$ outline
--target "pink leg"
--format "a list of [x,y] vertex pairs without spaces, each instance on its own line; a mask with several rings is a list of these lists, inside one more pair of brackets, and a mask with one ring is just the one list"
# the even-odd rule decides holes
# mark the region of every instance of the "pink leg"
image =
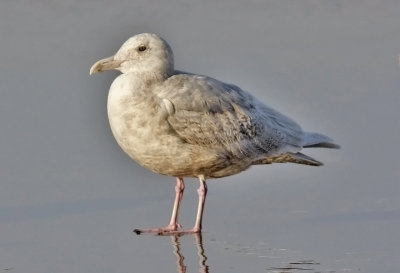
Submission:
[[173,209],[171,217],[170,224],[167,226],[172,228],[172,230],[176,230],[182,226],[178,223],[178,219],[179,209],[182,199],[185,186],[182,178],[177,177],[176,179],[177,181],[175,188],[176,194]]
[[145,233],[159,233],[177,231],[181,226],[178,222],[178,215],[179,209],[182,199],[185,186],[184,187],[184,182],[183,178],[176,177],[176,181],[175,192],[176,192],[174,204],[171,217],[170,223],[168,226],[160,228],[146,229],[135,229],[134,232],[138,234]]
[[205,200],[207,192],[207,187],[205,179],[203,175],[200,175],[199,178],[200,185],[197,191],[198,191],[199,200],[198,203],[197,214],[195,224],[193,228],[188,230],[177,230],[181,227],[178,223],[178,213],[183,194],[184,186],[182,178],[177,178],[176,195],[170,223],[168,226],[161,228],[147,229],[143,230],[139,229],[135,229],[134,232],[138,234],[145,233],[155,233],[159,235],[184,234],[200,233],[202,228],[202,222]]
[[206,182],[204,176],[199,176],[200,186],[197,191],[198,191],[199,200],[198,204],[197,215],[194,227],[193,226],[192,231],[193,233],[197,233],[201,232],[202,226],[203,211],[204,209],[205,200],[207,193],[207,187]]

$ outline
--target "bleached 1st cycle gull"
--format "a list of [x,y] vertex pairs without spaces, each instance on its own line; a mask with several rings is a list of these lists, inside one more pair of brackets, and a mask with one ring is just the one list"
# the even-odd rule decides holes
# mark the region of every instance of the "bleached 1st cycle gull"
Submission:
[[[197,233],[201,231],[204,204],[207,192],[206,179],[223,177],[233,175],[243,171],[253,165],[290,162],[320,167],[322,163],[299,152],[303,148],[315,147],[332,148],[340,148],[330,138],[321,134],[306,132],[293,120],[265,105],[249,93],[234,85],[221,82],[210,77],[192,74],[175,70],[172,50],[166,41],[154,34],[144,33],[129,38],[114,56],[100,60],[91,67],[90,74],[112,69],[122,72],[113,82],[109,91],[107,107],[109,120],[114,137],[125,153],[141,165],[157,173],[176,177],[176,195],[170,223],[166,227],[147,229],[136,229],[135,233],[149,232],[159,234],[184,233]],[[184,177],[197,177],[201,183],[198,189],[199,199],[196,220],[193,229],[182,230],[178,220],[178,213],[184,190]]]

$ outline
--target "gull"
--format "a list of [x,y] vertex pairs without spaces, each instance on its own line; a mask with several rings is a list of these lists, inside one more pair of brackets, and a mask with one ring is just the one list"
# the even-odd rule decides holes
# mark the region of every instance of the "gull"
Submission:
[[[322,163],[300,152],[304,148],[318,147],[329,148],[340,148],[330,138],[322,134],[303,131],[295,121],[262,103],[251,94],[234,85],[222,82],[210,77],[175,70],[173,52],[165,40],[154,34],[142,33],[129,38],[113,56],[98,61],[89,69],[91,74],[113,69],[122,72],[111,84],[108,96],[107,109],[110,126],[115,139],[126,154],[141,165],[154,172],[176,178],[175,197],[170,223],[165,227],[133,230],[137,233],[152,233],[163,235],[178,233],[200,233],[202,229],[203,210],[207,191],[206,179],[225,177],[239,173],[254,165],[289,162],[319,167]],[[178,220],[178,214],[184,191],[184,177],[193,177],[199,179],[197,216],[192,229],[183,229]]]

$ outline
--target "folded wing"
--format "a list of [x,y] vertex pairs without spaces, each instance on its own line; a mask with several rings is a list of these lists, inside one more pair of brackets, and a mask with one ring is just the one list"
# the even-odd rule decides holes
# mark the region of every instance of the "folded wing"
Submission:
[[274,110],[264,105],[251,95],[234,85],[226,84],[211,78],[187,74],[178,74],[167,79],[165,86],[170,86],[155,91],[161,99],[168,113],[167,120],[171,127],[182,140],[188,143],[228,152],[234,156],[251,158],[255,161],[265,158],[289,152],[294,153],[298,152],[301,148],[303,140],[303,131],[294,121]]

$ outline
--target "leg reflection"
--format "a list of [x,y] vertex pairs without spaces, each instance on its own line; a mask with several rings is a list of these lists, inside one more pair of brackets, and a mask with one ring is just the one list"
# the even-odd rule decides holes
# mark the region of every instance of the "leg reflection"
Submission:
[[206,266],[207,257],[205,254],[205,253],[202,240],[202,233],[196,233],[198,234],[193,234],[196,240],[197,252],[199,259],[199,267],[200,265],[199,272],[202,273],[209,273],[207,264]]
[[[176,256],[176,260],[177,272],[180,273],[185,273],[187,268],[185,264],[184,263],[184,256],[183,256],[181,251],[180,236],[183,236],[179,234],[175,234],[171,236],[171,242],[174,249],[174,255]],[[207,257],[204,250],[202,239],[202,234],[200,233],[196,233],[191,235],[195,238],[195,243],[197,250],[197,255],[199,259],[199,272],[202,273],[209,273],[209,267],[206,265]]]
[[186,267],[184,264],[184,257],[181,253],[181,248],[179,240],[179,235],[177,234],[171,236],[171,242],[174,249],[174,255],[176,256],[176,260],[177,272],[180,273],[185,273],[186,271]]

